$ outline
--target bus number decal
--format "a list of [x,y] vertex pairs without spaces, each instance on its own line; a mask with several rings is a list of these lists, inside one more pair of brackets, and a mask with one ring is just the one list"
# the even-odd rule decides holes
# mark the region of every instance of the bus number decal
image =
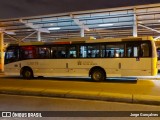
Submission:
[[95,63],[92,61],[78,61],[77,64],[80,65],[97,65],[97,63]]
[[38,65],[38,62],[29,62],[26,64],[31,65]]

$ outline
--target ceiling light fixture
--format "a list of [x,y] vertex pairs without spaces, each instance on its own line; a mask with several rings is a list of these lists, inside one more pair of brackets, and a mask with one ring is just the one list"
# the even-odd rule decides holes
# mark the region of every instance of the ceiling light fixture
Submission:
[[52,28],[48,28],[48,30],[58,30],[62,28],[59,27],[50,27]]
[[105,26],[113,26],[113,24],[101,24],[97,25],[102,27]]

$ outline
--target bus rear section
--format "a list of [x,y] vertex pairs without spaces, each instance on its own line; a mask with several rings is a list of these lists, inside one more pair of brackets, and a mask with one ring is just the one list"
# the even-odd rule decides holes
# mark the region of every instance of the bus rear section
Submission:
[[121,67],[122,71],[122,76],[126,74],[125,72],[127,72],[127,76],[153,76],[157,75],[157,59],[156,48],[153,40],[147,40],[145,41],[136,42],[128,43],[126,45],[126,54],[127,58],[123,59]]

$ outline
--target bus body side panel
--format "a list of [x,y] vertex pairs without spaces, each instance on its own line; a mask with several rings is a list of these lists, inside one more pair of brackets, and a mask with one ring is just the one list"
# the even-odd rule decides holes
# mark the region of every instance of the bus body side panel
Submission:
[[123,58],[122,63],[122,71],[121,69],[122,73],[122,76],[151,76],[152,74],[152,66],[151,68],[152,62],[152,58]]
[[18,62],[10,63],[5,65],[5,71],[6,75],[20,75],[20,70],[25,66],[29,67],[33,70],[34,76],[86,76],[86,78],[89,74],[90,69],[93,67],[98,66],[102,68],[106,71],[108,77],[111,76],[121,76],[121,73],[118,67],[119,61],[120,63],[119,59],[115,59],[114,62],[112,58],[106,59],[96,58],[98,59],[53,59],[37,59],[23,60],[22,62]]
[[[103,58],[87,59],[88,58],[84,59],[62,59],[46,60],[42,60],[44,61],[39,60],[39,64],[42,66],[38,69],[33,71],[37,71],[35,73],[36,76],[70,76],[85,76],[85,77],[89,76],[89,73],[90,69],[97,66],[102,68],[106,71],[107,77],[116,76],[121,76],[121,69],[119,69],[119,67],[120,59],[108,58],[107,59]],[[45,69],[45,73],[44,71]]]
[[[37,59],[23,60],[22,62],[18,62],[10,63],[5,65],[5,73],[8,75],[20,75],[20,69],[25,66],[27,66],[31,68],[33,70],[34,76],[88,76],[89,74],[90,69],[93,67],[98,66],[102,68],[106,71],[107,77],[118,76],[148,76],[155,75],[156,73],[156,59],[150,58],[139,58],[141,59],[135,58],[96,58],[94,59]],[[151,65],[155,66],[153,69],[151,66]]]
[[5,75],[13,75],[20,76],[20,63],[22,62],[12,62],[14,63],[5,64],[4,67]]
[[32,70],[33,68],[34,76],[64,76],[68,75],[67,72],[68,74],[67,68],[66,70],[67,64],[66,65],[67,60],[65,59],[66,60],[62,59],[60,60],[58,59],[36,59],[32,60],[28,60],[26,63],[26,65],[31,66]]
[[158,71],[158,64],[157,57],[153,58],[152,59],[152,64],[151,62],[152,69],[151,67],[152,71],[152,74],[150,75],[154,76],[157,75]]
[[92,69],[94,67],[100,67],[104,69],[106,71],[107,77],[112,76],[121,76],[121,73],[118,67],[119,61],[120,63],[119,59],[115,59],[114,62],[112,58],[99,58],[89,59],[85,58],[87,59],[72,59],[68,60],[69,62],[68,61],[69,69],[69,75],[74,76],[74,75],[79,76],[88,76],[89,74],[90,69]]
[[89,74],[90,69],[93,67],[98,66],[102,68],[106,71],[108,77],[109,76],[121,76],[121,73],[119,69],[118,70],[119,59],[115,59],[113,62],[113,59],[104,59],[99,58],[95,59],[53,59],[44,59],[26,60],[25,62],[23,61],[22,67],[25,66],[30,66],[34,73],[34,76],[83,76],[87,77]]

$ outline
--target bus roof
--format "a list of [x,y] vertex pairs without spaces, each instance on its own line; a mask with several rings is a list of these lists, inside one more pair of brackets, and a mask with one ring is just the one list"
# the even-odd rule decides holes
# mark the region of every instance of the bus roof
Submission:
[[36,45],[43,45],[58,44],[68,44],[83,43],[90,43],[105,42],[114,42],[127,41],[131,41],[146,40],[153,40],[153,37],[151,36],[146,36],[142,37],[133,37],[117,38],[110,38],[96,39],[93,37],[81,37],[77,38],[63,39],[58,39],[54,41],[50,42],[43,42],[39,41],[35,42],[21,42],[20,41],[19,46]]
[[141,37],[132,37],[118,38],[108,38],[98,39],[95,41],[96,40],[91,40],[87,41],[87,43],[98,42],[115,42],[128,41],[133,41],[146,40],[153,40],[153,37],[151,36],[145,36]]

